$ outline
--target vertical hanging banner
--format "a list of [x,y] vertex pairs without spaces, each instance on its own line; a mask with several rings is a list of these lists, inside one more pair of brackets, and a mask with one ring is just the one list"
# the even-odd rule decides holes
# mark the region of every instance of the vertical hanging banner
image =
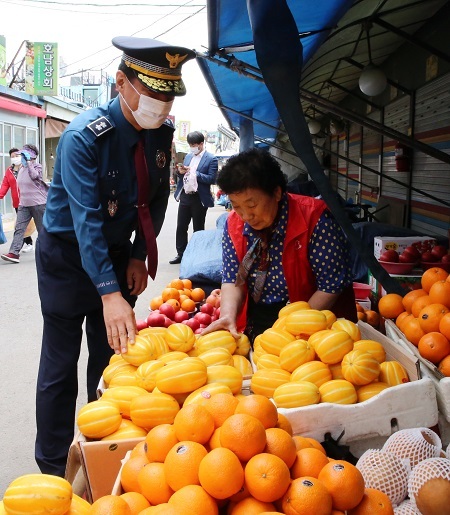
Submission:
[[58,52],[57,43],[41,42],[30,42],[28,41],[26,45],[26,55],[25,60],[26,66],[25,91],[29,94],[54,96],[58,94],[57,88],[58,86]]
[[6,86],[6,40],[4,36],[0,34],[0,85],[5,86]]
[[181,121],[180,120],[178,129],[179,129],[178,139],[181,141],[186,141],[187,139],[187,135],[190,131],[190,122],[188,121]]

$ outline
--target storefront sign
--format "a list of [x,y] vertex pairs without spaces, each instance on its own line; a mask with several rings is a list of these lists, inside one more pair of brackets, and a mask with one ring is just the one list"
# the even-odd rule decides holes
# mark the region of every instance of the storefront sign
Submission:
[[58,60],[57,43],[39,42],[27,42],[26,47],[26,68],[25,89],[27,94],[42,95],[57,95],[58,77]]

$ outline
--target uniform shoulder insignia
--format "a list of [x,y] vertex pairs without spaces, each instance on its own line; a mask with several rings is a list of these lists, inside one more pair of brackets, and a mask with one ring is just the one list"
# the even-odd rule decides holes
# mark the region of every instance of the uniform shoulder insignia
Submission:
[[168,118],[167,117],[164,123],[164,125],[168,126],[169,127],[174,129],[175,127],[173,122],[172,119]]
[[102,135],[108,131],[113,128],[113,126],[109,119],[104,116],[101,116],[101,117],[93,121],[87,125],[87,129],[88,128],[93,132],[96,137],[98,137]]

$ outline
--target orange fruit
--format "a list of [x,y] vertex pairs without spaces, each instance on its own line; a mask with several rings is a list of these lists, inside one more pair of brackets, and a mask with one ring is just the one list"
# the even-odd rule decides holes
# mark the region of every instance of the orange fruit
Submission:
[[412,315],[406,311],[405,311],[401,313],[400,313],[396,319],[395,318],[395,323],[397,327],[401,330],[402,330],[402,326],[405,320],[406,320],[410,317],[412,317]]
[[296,454],[296,459],[291,468],[291,475],[293,479],[299,478],[305,476],[309,476],[318,478],[319,474],[323,467],[329,463],[327,456],[320,450],[311,447],[298,450]]
[[321,443],[314,439],[309,437],[306,437],[306,439],[310,444],[313,448],[317,449],[326,455],[326,453],[325,449],[322,445]]
[[404,334],[408,340],[416,346],[417,346],[422,336],[426,334],[422,329],[418,318],[414,318],[411,314],[411,317],[404,321],[402,325],[401,330]]
[[418,317],[420,326],[425,333],[434,332],[439,331],[439,327],[440,321],[445,314],[449,312],[449,309],[442,304],[432,303],[423,308],[420,312]]
[[291,424],[289,420],[284,414],[278,413],[278,419],[277,423],[275,427],[282,429],[287,432],[292,436],[293,434],[293,429]]
[[150,507],[143,510],[139,515],[179,515],[179,511],[173,506],[171,506],[167,503],[165,503],[155,506],[150,506]]
[[150,430],[145,438],[146,448],[146,455],[149,462],[159,462],[163,463],[169,450],[179,441],[176,436],[173,424],[160,424]]
[[251,415],[245,414],[235,414],[225,420],[221,427],[220,436],[220,440],[221,446],[225,447],[231,450],[237,455],[240,460],[245,462],[255,455],[262,452],[266,445],[266,433],[263,424],[256,418]]
[[278,421],[278,414],[277,409],[274,403],[266,397],[262,395],[252,394],[254,395],[249,395],[240,400],[235,410],[235,414],[246,414],[251,415],[260,420],[265,429],[275,427]]
[[313,446],[312,444],[307,437],[304,437],[300,435],[294,435],[292,438],[296,446],[297,451],[304,448],[312,448]]
[[275,510],[274,504],[260,501],[251,496],[243,499],[233,506],[226,515],[257,515]]
[[164,463],[154,462],[146,465],[138,472],[138,480],[140,491],[151,504],[155,505],[167,502],[170,498],[174,491],[171,489],[166,480],[164,470]]
[[378,303],[378,310],[381,316],[388,319],[394,319],[398,317],[404,310],[402,301],[403,297],[395,293],[391,293],[381,297]]
[[357,310],[357,319],[362,321],[366,321],[367,320],[367,316],[366,316],[365,312],[358,312]]
[[192,484],[199,484],[198,472],[201,460],[206,456],[207,452],[204,446],[196,442],[186,441],[182,441],[175,445],[168,453],[164,462],[164,471],[167,482],[175,492],[184,486]]
[[361,502],[354,508],[347,511],[347,515],[394,515],[394,512],[391,501],[387,495],[379,490],[371,488],[366,488]]
[[173,424],[176,436],[180,441],[187,440],[203,444],[207,443],[215,430],[214,419],[209,410],[200,404],[192,403],[182,407],[175,417]]
[[192,288],[192,281],[188,279],[182,279],[182,282],[185,289],[187,289],[191,290]]
[[450,377],[450,355],[448,355],[440,362],[438,368],[439,370],[444,376],[449,377]]
[[153,310],[157,310],[164,302],[162,296],[159,296],[152,298],[150,302],[150,309]]
[[146,457],[145,441],[140,441],[132,450],[130,456],[130,458],[139,457]]
[[121,473],[121,483],[122,487],[125,492],[133,491],[136,492],[140,492],[140,489],[137,477],[139,472],[148,462],[146,456],[137,456],[135,457],[130,457],[123,465]]
[[211,395],[211,397],[202,401],[202,405],[210,412],[214,420],[215,428],[221,427],[225,420],[234,414],[237,405],[239,401],[236,397],[227,393],[219,393]]
[[441,332],[430,332],[421,337],[418,345],[418,349],[421,356],[435,364],[437,364],[450,354],[450,342]]
[[169,285],[171,288],[175,288],[178,290],[182,290],[184,289],[184,285],[182,280],[178,278],[174,279],[169,283]]
[[283,460],[275,455],[267,453],[261,453],[252,457],[245,466],[245,483],[251,495],[258,500],[265,502],[273,502],[282,497],[288,488],[291,480],[289,468]]
[[450,282],[445,280],[441,280],[435,282],[431,287],[429,292],[429,296],[432,302],[433,303],[437,303],[445,305],[448,309],[450,306]]
[[210,450],[220,447],[221,447],[220,440],[220,427],[217,427],[214,431],[206,447]]
[[442,317],[439,323],[439,330],[446,338],[450,340],[450,313],[447,313]]
[[423,296],[427,295],[427,292],[423,289],[415,289],[417,290],[412,290],[407,293],[403,298],[402,303],[406,312],[411,313],[412,305],[415,300],[420,297]]
[[150,506],[150,504],[143,494],[136,492],[127,492],[120,495],[121,498],[126,501],[130,508],[132,515],[139,515],[141,511]]
[[284,430],[279,428],[268,428],[266,431],[266,446],[263,452],[275,455],[282,459],[289,468],[293,465],[296,459],[297,455],[296,445],[291,435]]
[[241,463],[236,455],[230,450],[226,448],[220,447],[210,451],[201,461],[199,469],[199,478],[201,486],[215,499],[225,499],[237,493],[243,487],[244,481],[244,470]]
[[91,506],[90,514],[95,515],[131,515],[131,509],[125,500],[119,496],[113,495],[107,495],[101,497],[94,502]]
[[343,460],[337,460],[329,463],[323,467],[319,474],[319,479],[324,485],[330,493],[332,497],[333,508],[343,511],[352,509],[360,503],[363,497],[365,488],[364,479],[360,471],[353,465]]
[[195,309],[195,301],[189,298],[184,299],[181,304],[181,309],[189,313],[193,312]]
[[178,312],[180,309],[181,308],[180,303],[177,299],[170,298],[166,301],[166,305],[167,304],[171,305],[174,309],[175,312]]
[[428,293],[435,282],[445,280],[447,279],[449,275],[446,271],[441,268],[437,267],[432,267],[425,271],[422,276],[421,280],[421,284],[422,288]]
[[166,301],[170,299],[174,299],[178,300],[180,295],[178,289],[170,287],[166,287],[162,292],[161,296],[163,300],[163,302],[168,302]]
[[195,288],[191,290],[191,298],[196,302],[200,302],[204,300],[205,298],[205,291],[201,288]]
[[306,476],[299,478],[293,480],[283,497],[281,502],[283,513],[287,515],[330,515],[332,508],[332,497],[323,483],[316,478]]
[[370,325],[377,328],[380,322],[380,317],[379,313],[373,310],[366,310],[365,312],[366,318],[366,322]]
[[412,315],[417,319],[419,315],[421,310],[428,305],[432,303],[431,300],[427,293],[427,295],[419,297],[412,303],[411,312]]
[[201,486],[195,485],[188,485],[175,492],[169,501],[169,505],[174,507],[180,515],[182,514],[193,515],[218,515],[218,506],[216,502]]

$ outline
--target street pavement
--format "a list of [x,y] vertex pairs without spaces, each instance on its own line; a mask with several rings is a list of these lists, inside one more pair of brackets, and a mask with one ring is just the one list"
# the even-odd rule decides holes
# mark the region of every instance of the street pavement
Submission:
[[[3,383],[3,395],[1,403],[0,432],[0,440],[3,464],[0,468],[0,500],[9,483],[20,475],[39,472],[34,459],[35,423],[35,388],[39,361],[42,331],[42,320],[38,292],[34,252],[21,254],[19,264],[12,264],[0,259],[0,282],[1,286],[0,319],[1,324],[0,337],[2,351],[1,366],[1,376]],[[179,275],[179,265],[171,265],[167,262],[176,255],[175,236],[178,204],[171,194],[164,224],[158,238],[159,266],[155,282],[149,278],[149,285],[139,298],[135,307],[136,318],[143,318],[147,316],[149,303],[152,297],[158,296],[167,284]],[[85,375],[87,356],[86,343],[84,339],[79,364],[79,388],[78,409],[86,403]],[[225,211],[221,205],[208,209],[205,229],[215,229],[216,220]],[[0,254],[7,253],[13,237],[11,227],[6,226],[7,243],[0,245]],[[33,240],[37,239],[34,233]]]

